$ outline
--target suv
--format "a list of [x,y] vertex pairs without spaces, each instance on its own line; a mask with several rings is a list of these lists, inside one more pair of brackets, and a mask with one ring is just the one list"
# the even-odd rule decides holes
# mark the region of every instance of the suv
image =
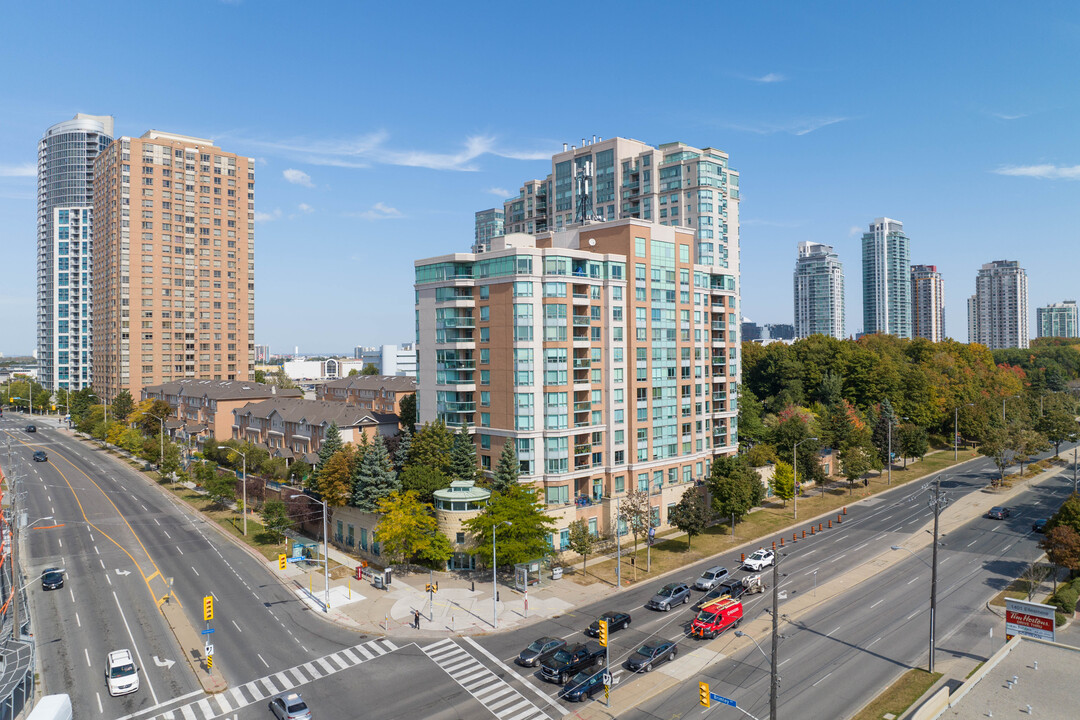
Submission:
[[131,651],[126,649],[110,652],[107,656],[105,676],[109,693],[113,697],[136,692],[139,688],[139,680],[138,669],[134,663]]
[[703,591],[707,591],[712,589],[729,576],[729,571],[725,568],[721,566],[715,566],[707,569],[695,583],[693,588]]
[[48,462],[48,457],[46,452],[41,450],[33,452],[33,462]]
[[25,431],[25,432],[30,433],[35,433],[36,431],[36,426],[32,424],[26,426]]
[[987,518],[1001,520],[1007,519],[1010,515],[1009,509],[1005,507],[995,506],[990,509],[987,514]]
[[775,554],[772,550],[768,550],[764,548],[760,548],[744,560],[743,566],[746,570],[759,571],[766,567],[775,564]]
[[669,583],[662,588],[653,598],[646,603],[646,607],[657,610],[668,611],[676,604],[684,604],[688,602],[690,598],[690,589],[685,583]]
[[64,575],[62,569],[51,567],[43,570],[41,577],[41,582],[42,590],[54,590],[64,587]]

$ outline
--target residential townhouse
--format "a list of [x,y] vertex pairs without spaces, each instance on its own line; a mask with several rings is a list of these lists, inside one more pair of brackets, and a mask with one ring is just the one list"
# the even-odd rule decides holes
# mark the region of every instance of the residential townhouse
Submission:
[[302,398],[302,392],[297,389],[280,389],[272,385],[244,381],[185,378],[173,382],[142,387],[142,400],[151,399],[162,400],[170,404],[171,416],[165,427],[172,437],[200,442],[209,435],[221,439],[232,437],[233,411],[254,401],[272,398]]
[[401,401],[407,396],[417,393],[417,382],[415,377],[375,375],[354,375],[325,383],[316,387],[316,397],[320,400],[341,402],[374,412],[401,415]]

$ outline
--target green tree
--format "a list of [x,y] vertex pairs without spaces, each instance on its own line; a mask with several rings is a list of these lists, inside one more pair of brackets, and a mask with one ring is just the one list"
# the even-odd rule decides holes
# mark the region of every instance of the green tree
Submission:
[[1014,453],[1014,459],[1019,463],[1021,477],[1023,473],[1024,464],[1029,461],[1031,457],[1049,448],[1049,444],[1042,434],[1034,430],[1026,428],[1015,429],[1012,434]]
[[684,492],[680,500],[669,512],[669,522],[680,530],[686,533],[687,539],[687,549],[691,549],[691,542],[693,537],[704,533],[708,526],[710,515],[708,504],[701,488],[695,487],[689,487]]
[[739,412],[738,419],[738,438],[741,445],[748,446],[753,446],[763,441],[767,436],[767,429],[763,421],[764,408],[760,402],[750,390],[740,391],[738,407]]
[[[1038,546],[1045,551],[1049,560],[1058,568],[1067,568],[1071,574],[1080,569],[1080,534],[1070,526],[1064,525],[1059,525],[1049,530]],[[1054,572],[1054,592],[1057,592],[1057,581],[1058,573]]]
[[[175,415],[174,411],[166,401],[159,399],[147,399],[138,403],[126,417],[126,422],[133,424],[146,436],[155,436],[162,431],[161,417],[167,420]],[[116,419],[110,414],[110,422]]]
[[402,427],[411,429],[415,428],[417,421],[416,395],[413,393],[404,396],[401,400],[399,405],[400,413],[399,420]]
[[[873,423],[872,438],[873,445],[877,452],[877,456],[882,466],[891,463],[890,450],[895,452],[899,449],[898,424],[895,412],[887,397],[880,403],[875,422]],[[890,449],[890,437],[892,446]]]
[[422,465],[408,465],[398,475],[402,491],[416,491],[421,502],[434,503],[434,491],[449,487],[451,481],[449,477],[437,469]]
[[394,562],[403,563],[411,560],[423,550],[431,545],[433,537],[439,534],[433,506],[419,501],[417,493],[411,491],[399,492],[395,490],[378,500],[375,510],[381,515],[376,530],[383,553]]
[[773,476],[770,483],[774,496],[783,500],[785,508],[787,502],[793,498],[795,493],[795,489],[793,467],[789,464],[782,461],[778,461],[775,466]]
[[505,442],[493,475],[492,491],[505,493],[509,488],[517,484],[520,471],[520,463],[516,454],[514,438],[508,438]]
[[69,410],[73,423],[78,424],[82,418],[89,410],[93,403],[93,391],[89,388],[84,388],[70,394],[69,399],[70,406]]
[[1080,494],[1072,493],[1049,520],[1046,527],[1047,531],[1059,526],[1067,526],[1080,533]]
[[236,477],[230,473],[228,474],[218,472],[212,465],[208,465],[211,469],[210,473],[200,480],[200,484],[214,503],[223,509],[229,506],[237,501],[236,482]]
[[297,389],[298,385],[287,375],[283,365],[280,365],[268,379],[269,383],[274,385],[280,389]]
[[261,384],[266,383],[266,375],[265,371],[261,370],[254,370],[254,382]]
[[711,473],[707,483],[712,498],[713,510],[721,517],[726,519],[734,516],[736,521],[741,520],[751,508],[759,504],[763,498],[764,493],[759,474],[747,464],[743,456],[721,456],[714,458]]
[[286,532],[292,529],[294,524],[288,513],[285,503],[278,499],[270,499],[263,504],[260,514],[263,525],[275,542],[283,541]]
[[1071,411],[1060,405],[1055,404],[1045,410],[1044,414],[1037,423],[1037,428],[1055,448],[1055,456],[1060,455],[1060,444],[1068,441],[1075,437],[1077,432],[1077,426],[1075,418],[1075,411]]
[[54,396],[54,404],[58,410],[62,408],[66,411],[70,412],[70,398],[72,393],[66,388],[61,387],[56,389]]
[[598,539],[589,529],[587,521],[583,519],[578,519],[571,522],[568,526],[568,548],[582,557],[583,561],[583,573],[587,572],[587,556],[592,553]]
[[330,509],[344,506],[349,500],[351,488],[351,476],[353,471],[352,452],[350,448],[343,448],[329,458],[318,475],[317,484],[317,490]]
[[397,446],[394,452],[393,458],[394,469],[400,473],[407,464],[413,437],[412,433],[409,427],[404,427],[401,431],[398,440]]
[[372,363],[365,363],[362,368],[359,374],[366,376],[375,376],[379,375],[379,371],[377,367]]
[[313,471],[309,476],[308,489],[313,489],[317,488],[319,474],[330,458],[342,450],[343,444],[339,428],[336,422],[331,422],[321,443],[318,453],[318,460]]
[[908,458],[921,459],[929,451],[929,435],[924,428],[909,423],[901,426],[899,432],[899,451],[903,457],[905,469]]
[[[474,542],[470,552],[490,567],[493,529],[497,527],[497,560],[504,566],[535,560],[548,554],[552,535],[556,528],[555,520],[546,513],[535,488],[518,485],[506,493],[494,493],[483,513],[463,523]],[[511,525],[502,525],[507,520]]]
[[376,435],[373,443],[362,459],[357,465],[352,484],[351,504],[362,510],[373,512],[378,510],[380,501],[401,488],[396,474],[391,467],[389,458],[384,441],[380,435]]
[[417,561],[425,566],[437,569],[445,569],[447,561],[453,556],[454,550],[448,538],[440,532],[437,532],[430,537],[430,541],[417,552]]
[[450,455],[454,440],[454,435],[450,432],[442,421],[437,421],[424,424],[419,431],[415,433],[410,447],[408,465],[421,465],[437,469],[448,474],[450,470]]
[[874,460],[866,444],[855,442],[850,442],[841,447],[839,453],[839,459],[842,473],[849,482],[849,496],[853,491],[854,481],[860,478],[874,468]]
[[479,479],[475,446],[472,435],[469,431],[468,423],[464,423],[454,436],[450,454],[449,475],[455,479],[475,481]]
[[[619,503],[618,520],[625,524],[633,537],[634,557],[636,557],[639,540],[646,537],[652,525],[652,510],[647,490],[629,490]],[[636,581],[636,562],[633,566],[634,577]]]
[[777,455],[775,447],[770,443],[759,443],[750,448],[745,454],[746,459],[751,467],[762,467],[770,463],[775,463],[777,460]]
[[980,454],[993,460],[999,471],[999,485],[1004,482],[1004,471],[1011,463],[1010,458],[1013,451],[1010,435],[1007,429],[999,426],[991,426],[986,433],[978,448]]
[[133,411],[135,407],[134,401],[130,392],[125,389],[116,395],[111,404],[111,413],[117,422],[122,423],[126,421]]
[[[164,459],[159,468],[160,481],[164,482],[173,477],[182,470],[182,459],[180,447],[175,443],[166,440],[164,446]],[[161,454],[159,450],[159,460]]]

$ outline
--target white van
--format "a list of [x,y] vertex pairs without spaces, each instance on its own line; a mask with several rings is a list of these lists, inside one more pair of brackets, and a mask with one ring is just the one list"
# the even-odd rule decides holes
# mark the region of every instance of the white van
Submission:
[[105,675],[110,696],[116,696],[136,692],[140,686],[138,671],[133,659],[132,654],[127,648],[109,653],[107,658]]
[[43,697],[35,706],[33,710],[26,720],[72,720],[72,706],[69,696],[65,694],[57,694]]

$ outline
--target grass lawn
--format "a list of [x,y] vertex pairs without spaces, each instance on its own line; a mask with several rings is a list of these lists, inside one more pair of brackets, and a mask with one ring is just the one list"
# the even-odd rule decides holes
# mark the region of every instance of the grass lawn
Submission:
[[[736,525],[733,539],[730,523],[723,523],[712,526],[703,534],[692,539],[688,548],[686,535],[668,539],[659,536],[651,549],[651,570],[646,572],[649,562],[644,542],[639,542],[635,557],[632,536],[624,536],[622,548],[622,579],[625,585],[634,582],[636,565],[636,577],[640,581],[726,551],[751,540],[761,539],[762,544],[770,545],[782,536],[790,543],[792,532],[797,532],[800,538],[804,530],[810,535],[809,519],[825,513],[842,512],[842,508],[854,501],[888,489],[887,473],[871,477],[868,488],[859,484],[850,492],[846,484],[833,486],[822,493],[820,488],[807,489],[809,495],[799,499],[799,516],[807,520],[795,521],[792,504],[767,501],[765,507],[752,512]],[[929,474],[953,465],[952,451],[932,454],[921,461],[909,464],[907,469],[893,467],[892,486],[919,480]],[[586,585],[598,582],[615,583],[615,560],[600,560],[587,563],[586,574],[576,569],[566,568],[567,577]],[[977,454],[970,450],[959,452],[959,463],[972,458]],[[630,565],[633,556],[635,565]]]
[[853,720],[882,720],[887,713],[899,718],[913,704],[941,677],[941,673],[935,673],[931,674],[921,669],[912,669],[906,673],[897,681],[863,709]]

